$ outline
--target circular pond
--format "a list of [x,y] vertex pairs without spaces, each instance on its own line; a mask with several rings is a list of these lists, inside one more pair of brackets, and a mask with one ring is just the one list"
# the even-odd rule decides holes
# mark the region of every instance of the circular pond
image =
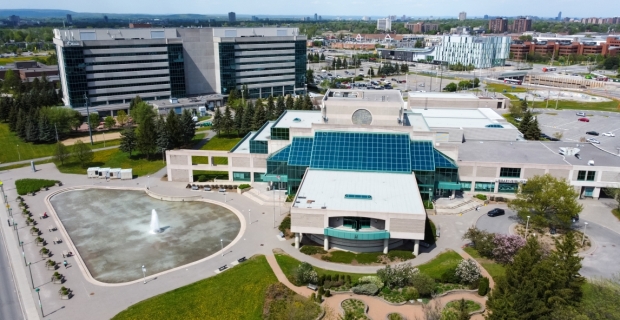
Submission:
[[[108,283],[122,283],[142,278],[142,264],[147,268],[147,274],[155,274],[199,260],[211,255],[221,249],[220,238],[226,247],[239,233],[241,224],[238,218],[232,211],[217,205],[201,202],[172,202],[157,200],[138,190],[84,189],[64,192],[54,196],[49,200],[94,279]],[[154,234],[150,231],[151,213],[154,208],[157,212],[161,233]]]

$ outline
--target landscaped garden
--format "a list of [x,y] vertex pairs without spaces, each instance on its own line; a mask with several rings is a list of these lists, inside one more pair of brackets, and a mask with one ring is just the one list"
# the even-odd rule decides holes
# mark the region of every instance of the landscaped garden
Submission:
[[344,319],[368,320],[370,319],[366,314],[366,305],[363,301],[355,299],[347,299],[342,301],[341,305],[343,310],[345,314]]
[[[464,300],[465,308],[468,313],[474,312],[479,310],[483,307],[478,303],[471,300]],[[445,307],[446,308],[456,309],[459,307],[459,303],[460,301],[456,300],[458,301],[452,301],[447,303]]]
[[409,250],[392,250],[385,254],[381,252],[360,253],[356,253],[338,250],[326,251],[321,247],[316,245],[310,245],[306,244],[301,247],[300,252],[330,262],[357,265],[387,264],[393,262],[400,262],[416,258]]
[[209,140],[205,145],[201,147],[201,150],[215,150],[230,151],[242,138],[236,137],[227,137],[223,135],[217,135],[209,139]]

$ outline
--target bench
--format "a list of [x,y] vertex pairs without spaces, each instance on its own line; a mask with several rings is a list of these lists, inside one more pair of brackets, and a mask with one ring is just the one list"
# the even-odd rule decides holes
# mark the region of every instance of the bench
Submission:
[[218,268],[218,269],[220,272],[226,270],[228,268],[227,265],[225,265],[223,266]]
[[63,251],[62,254],[63,258],[69,257],[74,255],[73,254],[73,253],[69,251]]
[[57,230],[56,226],[50,226],[48,229],[49,232],[56,231]]
[[57,244],[62,242],[62,240],[60,238],[56,237],[53,241],[54,244]]
[[318,291],[316,290],[318,289],[316,285],[312,284],[308,284],[307,287],[312,290],[314,291]]
[[247,260],[246,257],[243,257],[237,260],[239,263],[243,262]]

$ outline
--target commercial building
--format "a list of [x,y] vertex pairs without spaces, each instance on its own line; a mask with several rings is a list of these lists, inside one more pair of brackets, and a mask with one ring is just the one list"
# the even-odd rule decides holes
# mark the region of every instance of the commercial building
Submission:
[[439,30],[439,26],[438,24],[419,22],[415,23],[407,23],[405,24],[405,28],[406,28],[415,34],[419,34],[426,33],[432,31],[437,31]]
[[377,20],[377,30],[387,31],[391,31],[391,20],[388,16],[387,18],[382,18]]
[[[294,196],[291,209],[291,231],[295,233],[297,248],[302,237],[324,245],[325,249],[335,248],[354,251],[386,251],[406,244],[417,255],[419,241],[424,239],[426,214],[424,204],[427,200],[463,194],[481,193],[514,197],[520,185],[536,175],[548,174],[565,179],[584,197],[598,197],[601,188],[617,186],[620,181],[620,157],[600,150],[593,146],[580,144],[574,152],[581,153],[580,157],[568,156],[565,148],[575,148],[575,143],[524,141],[517,129],[495,112],[492,102],[488,107],[471,107],[477,98],[462,94],[454,94],[453,109],[443,105],[448,94],[435,96],[411,91],[406,103],[398,90],[333,90],[327,91],[317,111],[288,110],[276,120],[267,122],[257,131],[248,133],[231,151],[181,150],[166,151],[168,181],[192,182],[194,170],[227,171],[231,182],[256,184],[263,189],[268,182],[270,189],[283,189]],[[227,165],[215,165],[214,157],[226,157]],[[208,164],[199,164],[192,157],[209,157]],[[423,99],[441,108],[421,107]]]
[[305,80],[306,58],[305,50],[306,38],[295,28],[151,28],[147,29],[54,29],[54,39],[57,49],[64,104],[83,112],[87,102],[101,111],[126,109],[130,100],[139,94],[146,101],[220,94],[220,103],[231,90],[247,86],[251,98],[305,93]]
[[504,65],[509,56],[511,39],[508,37],[488,37],[455,35],[445,35],[441,37],[441,42],[433,47],[424,49],[410,48],[388,49],[378,49],[379,54],[385,59],[389,59],[407,61],[428,61],[438,63],[455,64],[460,63],[464,65],[468,65],[472,64],[477,68],[488,68]]
[[505,18],[497,17],[497,18],[489,20],[489,27],[488,29],[489,33],[504,33],[508,31],[508,20]]
[[608,37],[605,39],[591,39],[583,37],[575,38],[553,38],[557,40],[544,40],[544,37],[537,37],[538,41],[534,42],[517,40],[513,40],[510,47],[510,53],[514,59],[519,60],[525,59],[526,54],[532,55],[533,54],[545,55],[550,57],[554,55],[567,57],[575,55],[591,55],[614,56],[620,49],[620,40],[616,37]]
[[459,15],[459,20],[462,21],[466,20],[467,19],[467,15],[466,12],[460,12]]
[[513,21],[512,32],[519,33],[527,32],[532,30],[532,20],[528,17],[519,17]]
[[234,12],[229,12],[228,15],[228,21],[231,22],[236,22],[236,13]]
[[20,78],[23,82],[32,82],[36,78],[46,77],[48,81],[53,82],[59,82],[59,73],[57,65],[47,65],[40,63],[36,61],[16,61],[16,62],[3,66],[0,70],[0,79],[4,79],[5,73],[9,70],[13,70],[16,76]]

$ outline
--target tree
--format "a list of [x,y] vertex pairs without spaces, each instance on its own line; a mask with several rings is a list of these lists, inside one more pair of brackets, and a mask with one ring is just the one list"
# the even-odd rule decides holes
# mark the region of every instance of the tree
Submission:
[[141,122],[138,126],[137,131],[137,149],[150,160],[150,155],[156,152],[157,146],[157,134],[155,126],[154,116],[153,112],[145,115],[141,120]]
[[616,210],[620,212],[620,188],[604,188],[603,191],[605,194],[616,201]]
[[305,94],[303,98],[303,106],[304,106],[303,110],[312,110],[313,108],[313,104],[312,100],[308,94]]
[[527,97],[522,100],[521,100],[520,104],[523,112],[527,112],[528,110],[528,108]]
[[170,149],[181,147],[183,142],[182,138],[181,121],[178,115],[173,111],[175,110],[170,110],[166,118],[165,125],[166,130],[170,145]]
[[254,117],[252,123],[252,130],[257,130],[261,128],[262,126],[266,121],[265,110],[261,102],[260,104],[260,99],[258,99],[255,106],[254,111]]
[[525,239],[517,235],[494,234],[493,242],[495,246],[492,253],[494,260],[502,264],[508,264],[513,262],[514,257],[519,250],[525,245]]
[[276,107],[275,106],[275,102],[273,96],[270,95],[267,100],[266,109],[266,118],[269,120],[274,120],[278,117],[275,117],[275,111]]
[[233,130],[235,130],[239,136],[243,135],[244,130],[243,125],[243,117],[245,109],[243,105],[240,105],[235,112],[233,122]]
[[251,101],[248,101],[248,102],[243,112],[242,123],[241,128],[242,126],[242,134],[244,135],[248,133],[248,132],[252,130],[252,123],[254,116],[254,107]]
[[230,135],[230,134],[233,129],[234,123],[232,115],[230,108],[226,105],[222,118],[221,123],[223,131],[228,135]]
[[128,121],[128,117],[125,111],[124,110],[120,110],[119,112],[118,110],[117,116],[116,118],[118,123],[120,126],[124,126],[127,122]]
[[99,113],[93,112],[89,114],[88,119],[91,130],[96,130],[99,125],[100,121]]
[[174,148],[174,145],[169,133],[166,123],[165,117],[163,115],[159,115],[156,122],[157,142],[156,140],[157,147],[162,153],[167,150]]
[[521,121],[519,125],[519,131],[525,136],[529,128],[530,124],[532,121],[532,115],[529,111],[525,111],[525,112]]
[[450,92],[454,92],[458,90],[457,84],[453,83],[450,83],[442,90]]
[[196,124],[191,113],[188,109],[184,109],[180,118],[180,129],[179,127],[180,135],[180,146],[190,146],[191,142],[195,135],[196,129]]
[[308,69],[306,72],[306,84],[312,84],[314,81],[314,76],[313,71],[312,69]]
[[470,259],[463,259],[458,265],[456,269],[456,274],[462,282],[470,284],[476,282],[480,278],[481,274],[480,269],[478,265],[474,260]]
[[321,53],[320,57],[320,61],[325,61],[325,57],[324,53]]
[[530,140],[538,140],[540,139],[541,131],[538,122],[536,118],[534,118],[530,123],[526,131],[524,134],[525,139]]
[[285,102],[285,106],[287,110],[293,110],[294,108],[294,102],[292,97],[293,96],[289,94],[286,98]]
[[548,294],[547,300],[551,304],[569,305],[573,307],[577,307],[583,296],[582,288],[586,281],[579,273],[582,266],[580,262],[584,259],[578,255],[578,250],[576,240],[573,232],[567,232],[561,242],[558,238],[554,238],[556,250],[551,253],[549,258],[549,262],[553,269],[553,275],[555,279],[553,290],[554,294]]
[[132,99],[131,99],[129,107],[131,112],[132,110],[133,112],[134,107],[136,107],[136,105],[143,102],[143,101],[139,95],[137,95],[137,96]]
[[30,142],[34,142],[38,141],[39,137],[39,131],[38,126],[39,122],[38,115],[38,111],[37,113],[36,109],[34,113],[29,113],[26,119],[26,133],[25,140]]
[[4,91],[7,92],[14,90],[16,90],[19,86],[21,81],[20,80],[15,74],[13,70],[14,69],[7,69],[4,76],[3,87]]
[[68,159],[69,159],[71,155],[68,148],[62,143],[61,142],[57,142],[55,151],[54,156],[54,160],[60,162],[62,166]]
[[422,40],[418,39],[415,44],[414,47],[415,48],[424,48],[424,44],[423,44]]
[[130,159],[132,155],[132,151],[136,149],[137,147],[137,138],[135,130],[133,127],[128,127],[121,132],[121,137],[119,149],[123,152],[128,152],[129,154]]
[[87,164],[91,162],[94,158],[94,154],[91,149],[90,146],[84,143],[80,140],[77,140],[73,146],[72,151],[74,157],[75,157],[76,161],[80,163],[83,168],[87,166]]
[[212,120],[212,130],[214,130],[215,131],[218,136],[222,130],[224,128],[223,126],[222,115],[220,111],[220,108],[216,108],[214,114],[214,116]]
[[279,117],[284,113],[286,109],[285,106],[284,97],[282,96],[278,96],[276,103],[276,108],[274,118],[278,118]]
[[116,125],[116,120],[111,116],[107,116],[104,120],[104,127],[108,130],[109,130],[114,127],[115,123]]
[[521,186],[521,191],[516,195],[516,199],[511,201],[508,205],[512,210],[516,211],[520,218],[525,221],[528,215],[531,216],[531,224],[541,227],[547,227],[550,225],[558,225],[566,227],[570,226],[573,218],[582,211],[583,207],[577,202],[578,194],[573,187],[564,179],[559,179],[547,174],[540,176],[535,176],[528,179],[527,183]]
[[48,116],[44,113],[39,113],[38,130],[38,140],[42,142],[51,142],[55,140],[56,136],[54,132],[54,130],[51,124],[50,124]]
[[141,102],[136,103],[132,109],[130,109],[130,112],[131,116],[135,123],[140,124],[145,119],[151,117],[151,121],[155,114],[153,107],[145,102],[139,101]]
[[231,105],[235,103],[238,98],[237,95],[237,91],[236,89],[232,89],[229,94],[228,99],[228,104]]

